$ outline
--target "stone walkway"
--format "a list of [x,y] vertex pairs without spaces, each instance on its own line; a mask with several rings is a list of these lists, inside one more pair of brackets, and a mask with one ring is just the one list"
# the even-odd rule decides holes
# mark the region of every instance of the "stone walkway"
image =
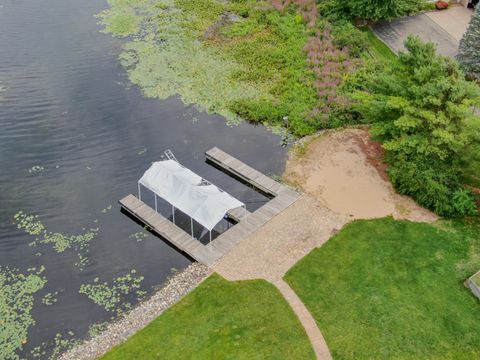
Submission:
[[348,221],[347,217],[336,214],[313,198],[307,195],[303,196],[278,215],[273,218],[254,233],[241,242],[214,265],[213,269],[225,278],[229,280],[265,279],[275,285],[289,303],[301,322],[311,342],[318,359],[332,359],[327,346],[315,321],[301,300],[294,292],[282,279],[286,272],[302,258],[315,248],[323,244]]
[[332,358],[327,345],[314,319],[302,301],[284,280],[278,280],[273,283],[279,290],[290,305],[296,314],[303,326],[309,338],[315,353],[318,359],[332,360]]

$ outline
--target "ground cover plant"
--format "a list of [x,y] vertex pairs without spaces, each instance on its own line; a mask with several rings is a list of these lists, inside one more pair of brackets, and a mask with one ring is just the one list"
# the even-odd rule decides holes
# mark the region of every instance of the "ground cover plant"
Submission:
[[315,1],[256,1],[250,0],[230,1],[202,0],[194,3],[182,0],[142,1],[138,2],[109,0],[110,8],[97,15],[104,30],[116,36],[129,37],[120,58],[128,72],[130,81],[139,86],[146,96],[164,98],[177,95],[187,104],[197,104],[202,110],[223,115],[232,124],[242,119],[277,127],[287,127],[293,135],[301,136],[312,133],[321,128],[331,126],[325,114],[329,112],[331,106],[345,99],[335,91],[347,73],[353,69],[350,57],[359,55],[359,48],[353,41],[342,45],[340,41],[335,42],[328,23],[319,22]]
[[[368,72],[361,77],[363,90],[355,92],[353,98],[359,102],[357,109],[365,121],[371,123],[371,132],[376,139],[381,141],[386,152],[386,160],[389,165],[388,173],[393,184],[400,193],[412,196],[418,203],[433,210],[438,214],[444,216],[459,216],[475,214],[477,210],[471,190],[462,184],[462,177],[467,176],[476,162],[465,160],[471,158],[478,147],[479,131],[479,120],[473,109],[480,96],[480,91],[474,83],[466,81],[463,73],[454,60],[436,54],[435,46],[431,43],[423,43],[417,38],[411,37],[406,40],[405,45],[408,51],[400,54],[397,61],[390,62],[388,66]],[[356,78],[356,84],[361,83]]]
[[183,299],[123,344],[113,349],[102,358],[107,360],[131,358],[140,359],[275,359],[281,358],[296,359],[315,359],[314,354],[307,337],[295,314],[274,286],[262,280],[255,281],[229,282],[214,274]]
[[356,221],[348,225],[320,248],[314,250],[287,273],[286,280],[302,299],[315,318],[334,358],[345,359],[426,359],[472,359],[480,357],[480,321],[479,302],[464,285],[464,280],[479,268],[478,250],[480,245],[480,222],[476,221],[459,221],[444,223],[441,228],[426,224],[397,221],[390,218],[366,221]]

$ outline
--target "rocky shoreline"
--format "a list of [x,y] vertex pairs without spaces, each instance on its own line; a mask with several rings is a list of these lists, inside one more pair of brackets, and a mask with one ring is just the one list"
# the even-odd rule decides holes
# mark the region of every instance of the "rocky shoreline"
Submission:
[[64,360],[92,360],[97,358],[105,353],[113,347],[121,343],[148,324],[157,317],[165,310],[177,302],[200,284],[205,279],[211,274],[211,270],[207,267],[198,263],[193,263],[183,271],[170,278],[165,285],[147,300],[141,303],[124,316],[109,325],[106,330],[94,337],[86,341],[63,354],[59,359]]

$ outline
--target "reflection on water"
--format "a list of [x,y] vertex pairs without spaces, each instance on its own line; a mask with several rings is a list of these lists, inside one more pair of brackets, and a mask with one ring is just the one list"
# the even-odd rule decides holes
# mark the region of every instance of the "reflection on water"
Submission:
[[[136,182],[152,161],[158,161],[163,150],[171,148],[181,163],[245,202],[250,209],[260,206],[263,197],[204,163],[204,152],[215,145],[265,172],[280,174],[286,150],[279,146],[280,139],[263,128],[245,125],[229,128],[222,118],[199,113],[192,107],[185,107],[176,99],[161,101],[143,98],[136,88],[128,89],[123,71],[117,60],[122,42],[100,32],[93,15],[107,6],[103,1],[45,0],[32,1],[6,0],[0,8],[0,83],[3,89],[0,101],[0,265],[14,267],[25,273],[28,267],[45,268],[46,285],[36,294],[32,313],[37,325],[30,327],[25,353],[44,342],[52,342],[56,335],[84,337],[91,323],[109,320],[112,314],[79,292],[82,284],[95,284],[96,277],[112,285],[117,278],[134,270],[138,276],[145,276],[140,286],[149,293],[169,276],[172,268],[181,269],[189,264],[189,260],[120,212],[117,203],[118,199],[136,190]],[[87,261],[84,267],[75,266],[78,261],[78,252],[71,248],[56,252],[55,244],[38,239],[14,225],[14,216],[20,211],[35,215],[49,233],[70,237],[99,228],[88,244]],[[135,298],[127,294],[126,301],[134,302]],[[165,205],[161,211],[169,212]]]

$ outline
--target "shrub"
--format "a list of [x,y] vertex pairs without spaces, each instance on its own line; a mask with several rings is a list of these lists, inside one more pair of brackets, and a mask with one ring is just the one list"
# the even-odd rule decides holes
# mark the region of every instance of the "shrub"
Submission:
[[342,17],[348,19],[362,19],[376,21],[384,19],[394,18],[418,11],[419,11],[423,3],[423,0],[330,0],[331,4],[321,6],[321,9],[329,15],[337,18]]
[[361,31],[354,26],[349,22],[342,22],[339,24],[334,24],[332,34],[334,41],[335,45],[340,48],[346,48],[351,56],[358,57],[367,49],[368,45],[368,41],[367,34]]
[[479,95],[479,90],[474,84],[465,80],[462,72],[453,60],[437,55],[435,47],[432,43],[422,43],[418,37],[409,37],[404,44],[408,52],[400,54],[397,62],[377,73],[372,74],[371,78],[365,77],[365,90],[356,92],[353,98],[360,105],[355,107],[365,120],[373,123],[371,127],[372,135],[382,142],[386,152],[389,165],[389,174],[394,185],[401,193],[411,195],[421,204],[444,216],[451,216],[471,214],[475,208],[473,196],[461,186],[461,161],[466,149],[470,148],[475,139],[470,130],[475,117],[472,113],[471,104]]

